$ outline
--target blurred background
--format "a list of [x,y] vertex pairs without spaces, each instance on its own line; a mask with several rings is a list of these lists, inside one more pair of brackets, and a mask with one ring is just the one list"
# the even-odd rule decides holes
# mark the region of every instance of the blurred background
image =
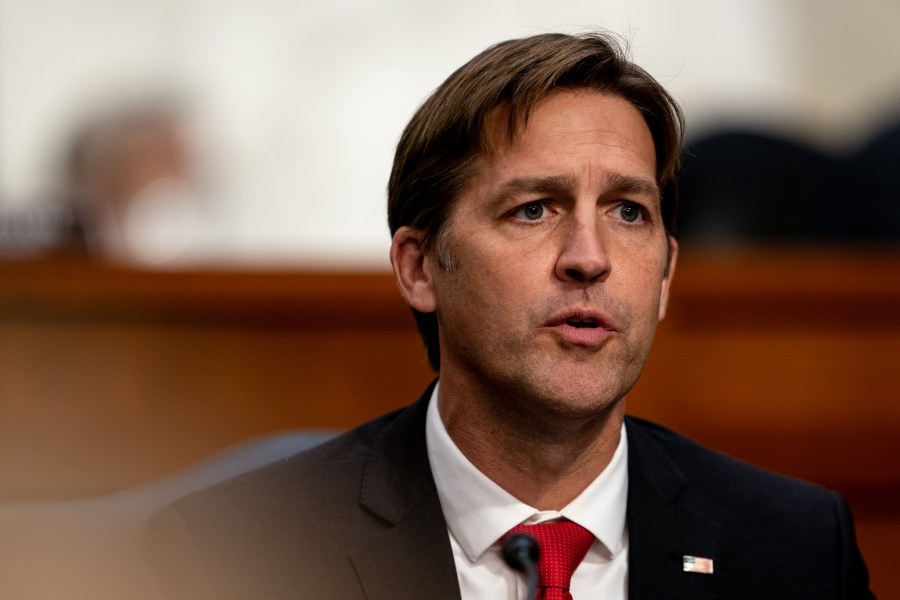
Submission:
[[412,320],[389,274],[385,189],[396,141],[415,108],[449,73],[492,42],[549,31],[612,30],[627,39],[632,55],[683,103],[688,121],[679,234],[682,250],[672,306],[642,380],[629,398],[629,408],[741,458],[837,489],[850,500],[879,597],[900,598],[892,545],[900,533],[900,39],[900,4],[892,0],[733,0],[485,1],[341,0],[319,3],[278,0],[0,0],[0,504],[72,501],[158,482],[216,452],[281,432],[343,429],[414,400],[431,378]]
[[[801,194],[769,195],[764,213],[777,235],[840,236],[839,226],[806,222],[792,229],[810,194],[835,187],[818,181],[835,177],[834,160],[848,171],[865,151],[887,153],[879,137],[893,130],[893,159],[900,120],[900,5],[890,0],[793,0],[696,0],[682,4],[660,0],[560,1],[509,0],[444,4],[394,0],[342,0],[330,3],[233,0],[82,0],[1,0],[0,5],[0,245],[7,254],[48,246],[70,237],[72,224],[84,230],[94,251],[151,264],[201,262],[388,268],[384,192],[396,139],[414,109],[453,69],[492,42],[546,31],[606,28],[623,35],[636,60],[665,84],[685,105],[692,141],[721,133],[752,133],[765,139],[714,140],[729,147],[721,161],[737,161],[726,175],[758,188],[777,165],[800,163],[804,173]],[[683,232],[722,240],[737,234],[770,235],[755,219],[742,228],[708,212],[706,188]],[[133,173],[128,181],[103,185],[91,203],[83,196],[92,171],[142,161],[158,163],[154,173]],[[853,209],[839,199],[825,213],[853,219]],[[707,163],[701,151],[698,179],[724,167]],[[897,215],[894,207],[891,233],[896,240]],[[180,140],[147,140],[154,134]]]

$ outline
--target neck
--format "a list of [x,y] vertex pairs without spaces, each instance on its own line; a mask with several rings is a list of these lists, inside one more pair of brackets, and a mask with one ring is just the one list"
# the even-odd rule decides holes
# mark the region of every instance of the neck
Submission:
[[539,510],[558,510],[566,506],[586,488],[609,464],[619,443],[624,413],[624,401],[620,400],[611,405],[587,414],[530,398],[510,397],[495,390],[489,394],[482,390],[465,389],[441,380],[439,412],[446,429],[456,445],[472,464],[498,485],[522,502]]

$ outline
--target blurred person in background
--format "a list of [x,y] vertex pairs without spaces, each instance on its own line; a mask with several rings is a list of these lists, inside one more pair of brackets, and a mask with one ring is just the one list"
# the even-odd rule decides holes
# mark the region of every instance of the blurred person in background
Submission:
[[4,209],[0,214],[0,256],[11,258],[48,257],[68,258],[77,257],[132,266],[165,266],[191,253],[210,226],[210,208],[199,169],[198,155],[189,133],[185,113],[172,101],[138,100],[98,108],[92,117],[84,117],[63,142],[57,176],[48,177],[47,189],[25,207]]
[[136,265],[161,265],[177,259],[194,244],[201,229],[204,209],[199,183],[182,113],[170,103],[145,102],[107,112],[85,123],[71,139],[64,162],[63,198],[73,212],[67,241],[62,244],[77,248],[81,244],[91,257],[112,262]]

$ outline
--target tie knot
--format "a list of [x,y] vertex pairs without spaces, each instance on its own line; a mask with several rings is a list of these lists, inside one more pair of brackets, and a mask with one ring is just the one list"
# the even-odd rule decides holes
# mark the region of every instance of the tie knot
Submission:
[[593,542],[594,536],[586,529],[571,521],[559,521],[532,525],[519,525],[511,529],[504,538],[517,533],[523,533],[531,536],[537,541],[540,551],[538,566],[540,587],[559,588],[564,591],[568,591],[572,574],[583,559]]

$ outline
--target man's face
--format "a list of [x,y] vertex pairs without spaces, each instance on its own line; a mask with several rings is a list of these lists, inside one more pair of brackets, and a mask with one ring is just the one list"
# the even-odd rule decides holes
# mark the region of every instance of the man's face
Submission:
[[[428,255],[423,262],[439,324],[442,384],[474,394],[500,394],[516,400],[518,406],[574,416],[590,416],[617,403],[637,381],[648,354],[658,321],[664,314],[671,271],[667,273],[668,240],[661,217],[654,146],[648,127],[635,107],[621,98],[590,91],[560,91],[537,106],[521,135],[511,142],[506,137],[506,112],[498,109],[487,127],[492,149],[458,199],[449,218],[446,247],[456,265],[449,271]],[[672,267],[676,249],[672,240]]]

